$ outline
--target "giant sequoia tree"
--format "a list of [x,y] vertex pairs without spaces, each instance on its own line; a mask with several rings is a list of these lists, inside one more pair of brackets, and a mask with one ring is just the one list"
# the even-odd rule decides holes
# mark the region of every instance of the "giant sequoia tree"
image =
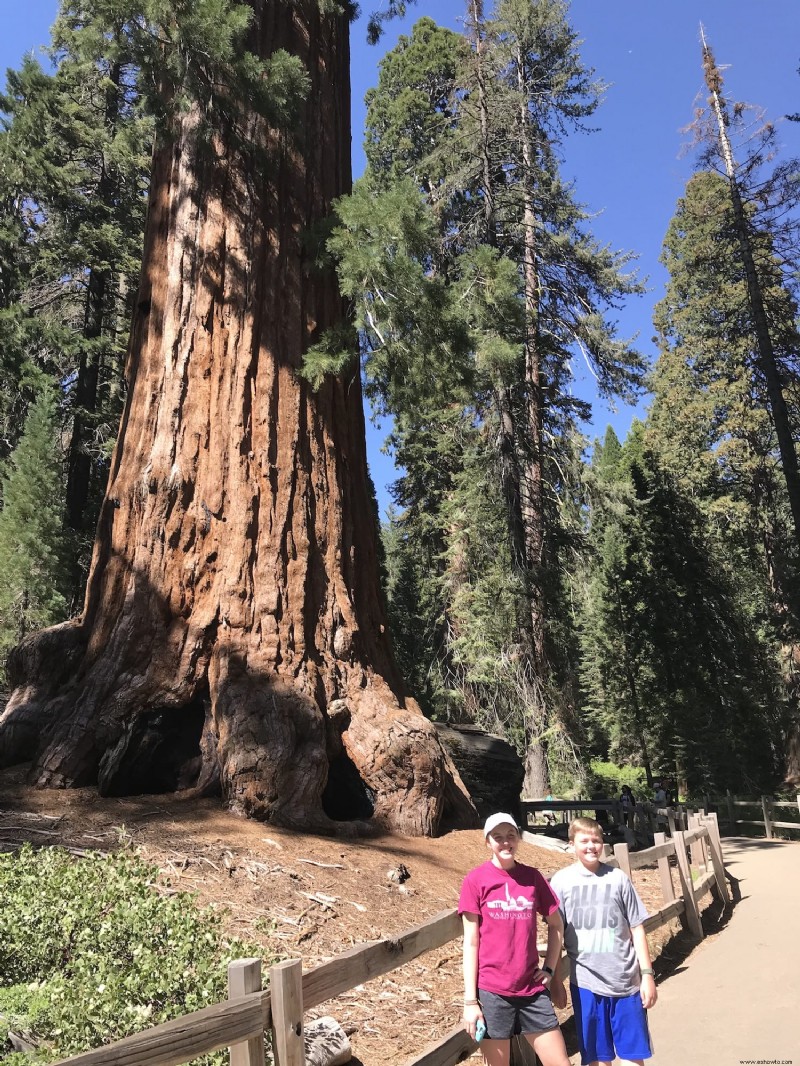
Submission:
[[[101,514],[83,616],[24,641],[7,665],[14,690],[0,723],[0,750],[4,763],[32,758],[39,785],[70,786],[96,781],[106,795],[218,781],[230,806],[285,824],[322,826],[334,819],[368,816],[411,833],[435,832],[444,814],[469,818],[472,808],[431,726],[404,693],[392,659],[380,603],[373,504],[368,486],[359,372],[327,377],[316,392],[298,374],[303,353],[322,331],[339,323],[344,311],[334,275],[315,271],[307,234],[349,186],[349,17],[343,6],[315,0],[251,0],[246,54],[238,73],[287,97],[304,83],[295,136],[277,121],[272,105],[241,107],[223,61],[215,71],[204,48],[180,85],[168,51],[173,25],[159,27],[164,120],[153,163],[143,265],[126,368],[128,395]],[[220,5],[198,3],[179,11],[202,32],[202,16]]]

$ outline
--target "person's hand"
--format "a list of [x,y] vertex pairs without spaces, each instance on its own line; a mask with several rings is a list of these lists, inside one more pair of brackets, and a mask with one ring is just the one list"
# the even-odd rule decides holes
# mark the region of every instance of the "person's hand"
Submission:
[[535,984],[542,984],[549,991],[553,979],[553,975],[541,968],[537,968],[533,976]]
[[654,1006],[657,1000],[657,991],[654,978],[652,974],[644,974],[641,978],[640,993],[642,1005],[646,1010]]
[[464,1005],[463,1012],[463,1025],[465,1030],[474,1041],[476,1032],[476,1026],[479,1019],[483,1019],[482,1009],[479,1003]]

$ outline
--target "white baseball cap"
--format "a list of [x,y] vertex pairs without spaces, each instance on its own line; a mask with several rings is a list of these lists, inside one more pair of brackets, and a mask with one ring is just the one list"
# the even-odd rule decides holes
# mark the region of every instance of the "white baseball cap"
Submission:
[[509,824],[518,829],[515,818],[509,814],[500,812],[492,815],[486,821],[484,827],[484,837],[486,838],[494,829],[503,824]]

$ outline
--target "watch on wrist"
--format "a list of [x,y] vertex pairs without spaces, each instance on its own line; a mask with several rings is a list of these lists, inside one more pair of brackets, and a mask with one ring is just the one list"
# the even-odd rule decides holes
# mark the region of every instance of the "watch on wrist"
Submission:
[[554,973],[553,969],[549,966],[548,965],[544,965],[540,968],[551,977],[555,974]]
[[648,967],[642,968],[640,966],[640,972],[642,976],[647,975],[654,976],[654,972],[652,968]]

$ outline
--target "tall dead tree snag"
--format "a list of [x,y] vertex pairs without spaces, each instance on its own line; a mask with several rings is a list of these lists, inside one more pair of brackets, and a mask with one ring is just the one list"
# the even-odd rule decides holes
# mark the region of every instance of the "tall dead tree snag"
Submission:
[[796,544],[800,547],[800,466],[793,436],[790,416],[765,306],[761,283],[758,276],[751,232],[737,174],[738,170],[728,132],[730,122],[727,104],[722,93],[722,76],[701,26],[701,35],[704,75],[709,94],[709,105],[713,113],[717,129],[719,152],[727,176],[736,233],[745,279],[756,344],[758,367],[764,379],[772,421],[774,426],[791,513]]
[[350,184],[349,29],[346,17],[320,13],[316,0],[253,1],[252,49],[265,57],[280,48],[300,57],[310,81],[299,142],[291,141],[253,113],[207,138],[196,113],[184,113],[155,155],[142,275],[127,367],[129,392],[98,530],[83,617],[37,635],[15,649],[8,666],[15,689],[0,723],[0,752],[5,763],[34,758],[34,779],[42,786],[72,786],[96,781],[106,795],[218,783],[230,806],[279,823],[318,828],[340,819],[368,818],[413,834],[435,833],[443,817],[464,824],[475,812],[431,725],[403,694],[384,630],[359,378],[330,379],[315,393],[298,375],[303,352],[321,332],[341,320],[343,311],[334,276],[314,271],[305,236]]

